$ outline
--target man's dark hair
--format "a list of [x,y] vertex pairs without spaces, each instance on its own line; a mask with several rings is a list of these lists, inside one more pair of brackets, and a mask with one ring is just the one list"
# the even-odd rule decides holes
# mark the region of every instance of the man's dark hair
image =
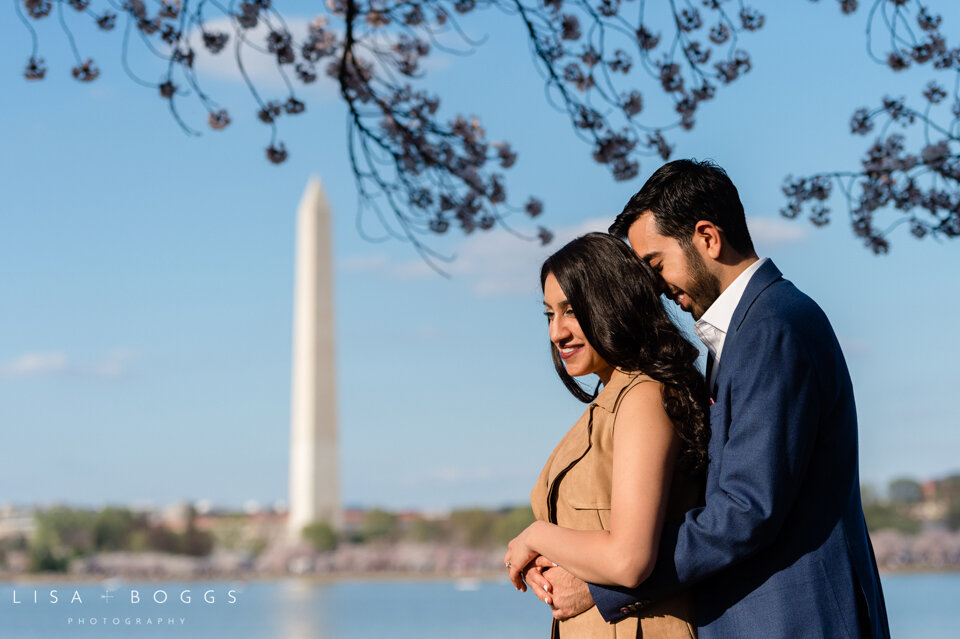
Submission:
[[696,222],[703,220],[711,222],[721,230],[725,241],[740,254],[747,256],[755,252],[746,224],[743,207],[736,188],[723,169],[711,161],[681,159],[665,164],[656,171],[630,200],[610,227],[608,232],[621,238],[626,237],[629,227],[643,214],[650,211],[654,217],[659,233],[676,239],[684,247],[690,246]]

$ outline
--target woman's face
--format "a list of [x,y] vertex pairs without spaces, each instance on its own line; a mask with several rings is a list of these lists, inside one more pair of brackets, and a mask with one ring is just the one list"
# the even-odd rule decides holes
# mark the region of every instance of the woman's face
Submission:
[[593,348],[586,339],[568,301],[555,276],[549,272],[544,282],[544,301],[545,311],[548,321],[550,339],[563,361],[568,374],[574,377],[596,373],[604,383],[608,381],[613,370]]

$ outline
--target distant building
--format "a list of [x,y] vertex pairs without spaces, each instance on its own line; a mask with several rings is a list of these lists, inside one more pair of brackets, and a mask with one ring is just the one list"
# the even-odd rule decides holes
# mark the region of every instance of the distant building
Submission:
[[31,538],[36,527],[33,510],[21,508],[10,505],[0,506],[0,540],[20,537]]

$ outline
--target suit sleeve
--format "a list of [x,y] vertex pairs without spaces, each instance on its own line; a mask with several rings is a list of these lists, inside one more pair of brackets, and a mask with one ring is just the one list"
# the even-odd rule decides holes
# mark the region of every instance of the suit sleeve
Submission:
[[[739,339],[736,362],[731,355],[732,383],[728,396],[730,421],[726,443],[712,442],[711,451],[720,451],[717,460],[712,459],[705,506],[689,511],[681,524],[665,527],[662,534],[657,565],[651,577],[636,589],[589,586],[597,607],[606,621],[615,621],[644,606],[720,572],[770,545],[778,534],[803,481],[817,435],[821,402],[820,391],[811,348],[783,319],[771,318],[760,321]],[[711,419],[723,419],[720,403],[711,407]]]

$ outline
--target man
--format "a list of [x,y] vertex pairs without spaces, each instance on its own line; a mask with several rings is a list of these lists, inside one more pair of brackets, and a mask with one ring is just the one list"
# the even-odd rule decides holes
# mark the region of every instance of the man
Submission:
[[856,412],[851,382],[837,338],[821,309],[783,277],[772,261],[756,256],[736,189],[723,170],[712,163],[680,160],[662,166],[631,200],[610,228],[611,234],[626,236],[635,252],[662,275],[667,296],[697,320],[695,330],[708,348],[707,381],[711,390],[709,463],[704,506],[688,512],[683,522],[664,528],[657,566],[651,578],[633,590],[585,584],[542,557],[526,577],[559,618],[575,615],[595,603],[606,621],[616,621],[681,588],[694,588],[700,638],[889,637],[884,600],[859,496]]

